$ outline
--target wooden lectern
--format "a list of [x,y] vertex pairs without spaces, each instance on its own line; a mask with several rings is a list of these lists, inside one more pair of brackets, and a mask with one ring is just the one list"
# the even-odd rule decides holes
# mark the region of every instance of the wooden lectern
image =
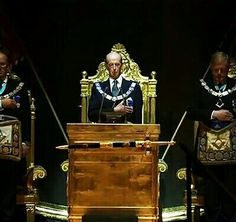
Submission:
[[107,215],[112,215],[117,218],[133,216],[140,222],[156,222],[159,218],[159,208],[158,204],[159,200],[158,161],[158,141],[161,127],[157,124],[97,124],[75,123],[67,123],[67,130],[69,137],[69,154],[68,193],[68,206],[69,222],[84,222],[87,217],[91,215],[95,217]]

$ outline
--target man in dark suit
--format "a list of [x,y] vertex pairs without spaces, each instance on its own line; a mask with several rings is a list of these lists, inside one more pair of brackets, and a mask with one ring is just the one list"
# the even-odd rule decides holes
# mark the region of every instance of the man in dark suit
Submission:
[[[24,143],[22,146],[24,151],[19,151],[16,147],[17,143],[21,144],[22,141],[28,141],[30,132],[29,128],[30,120],[30,110],[28,97],[25,85],[17,76],[11,74],[11,56],[8,50],[4,47],[0,47],[0,116],[1,114],[0,123],[1,127],[0,129],[1,133],[0,150],[0,176],[1,180],[0,199],[0,222],[14,222],[18,220],[15,218],[16,200],[16,188],[22,174],[25,173],[20,170],[26,170],[25,160],[23,156],[27,153],[28,147]],[[12,130],[12,137],[10,130],[4,132],[4,127],[9,126],[6,124],[12,120],[18,120],[22,123],[19,126],[21,133],[17,134],[17,131],[13,134],[14,126]],[[9,136],[9,137],[4,143],[4,138]]]
[[127,80],[123,77],[121,72],[122,68],[122,58],[120,54],[115,52],[110,52],[106,57],[106,67],[109,73],[109,77],[107,81],[95,83],[92,88],[92,91],[89,104],[88,116],[90,121],[95,122],[121,122],[142,123],[142,106],[143,102],[141,88],[137,82]]
[[[217,52],[212,55],[210,65],[211,75],[201,79],[196,88],[195,96],[193,98],[193,104],[188,111],[188,116],[190,119],[200,121],[198,132],[198,139],[196,142],[196,150],[199,158],[205,166],[207,175],[200,173],[198,168],[194,168],[194,172],[204,177],[206,182],[204,188],[206,216],[207,222],[231,222],[236,221],[236,201],[232,199],[236,198],[236,169],[235,148],[233,148],[234,141],[232,139],[234,133],[231,129],[235,129],[235,119],[236,115],[235,111],[236,105],[236,81],[228,77],[229,67],[230,63],[228,55],[223,52]],[[222,181],[224,186],[222,187],[218,181]],[[230,195],[224,191],[226,190],[230,191]]]
[[[206,79],[201,79],[199,87],[197,86],[198,89],[194,97],[193,105],[189,111],[189,115],[192,119],[197,120],[203,121],[206,125],[213,128],[219,124],[215,124],[217,121],[222,127],[232,122],[233,117],[235,116],[235,112],[233,110],[233,103],[236,102],[236,96],[235,80],[227,76],[229,68],[228,56],[221,52],[216,52],[212,57],[211,64],[210,68],[211,68],[212,75],[206,77]],[[236,107],[236,103],[234,104]]]

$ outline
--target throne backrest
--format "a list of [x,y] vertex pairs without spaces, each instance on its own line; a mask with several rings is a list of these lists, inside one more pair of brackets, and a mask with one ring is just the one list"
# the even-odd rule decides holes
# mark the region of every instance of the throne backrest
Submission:
[[[123,64],[122,69],[123,76],[128,80],[133,80],[139,82],[142,91],[143,97],[143,108],[142,123],[156,123],[156,87],[157,83],[156,76],[156,72],[154,71],[151,72],[151,78],[142,75],[138,64],[133,61],[130,56],[126,51],[126,47],[122,44],[118,43],[113,46],[111,50],[120,54],[122,57]],[[99,64],[96,74],[92,76],[88,76],[87,72],[85,71],[82,72],[82,78],[80,82],[81,86],[81,122],[85,123],[89,122],[88,115],[88,110],[89,100],[91,93],[92,86],[95,82],[108,80],[109,75],[108,71],[105,65],[105,60]]]

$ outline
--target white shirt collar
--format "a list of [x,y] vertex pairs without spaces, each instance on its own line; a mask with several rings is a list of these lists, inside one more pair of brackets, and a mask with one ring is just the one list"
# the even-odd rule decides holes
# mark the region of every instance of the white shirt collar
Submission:
[[8,79],[8,77],[6,77],[3,82],[3,83],[7,83]]
[[6,84],[8,80],[8,79],[7,75],[6,77],[2,82],[2,84]]
[[[123,78],[121,74],[116,80],[117,80],[117,87],[120,88],[122,84],[122,80]],[[112,89],[114,82],[115,79],[114,79],[110,77],[109,76],[110,88],[111,89]]]

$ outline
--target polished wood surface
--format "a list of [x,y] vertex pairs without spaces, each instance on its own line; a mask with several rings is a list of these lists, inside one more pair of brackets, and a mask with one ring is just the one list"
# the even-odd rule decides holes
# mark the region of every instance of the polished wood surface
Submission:
[[150,141],[156,141],[159,139],[160,129],[160,124],[106,124],[76,123],[67,123],[67,132],[69,136],[69,145],[73,145],[77,143],[81,143],[82,140],[86,143],[90,141],[97,142],[116,142],[121,141],[125,142],[136,141],[141,141],[145,140],[149,136]]
[[[158,140],[160,131],[160,126],[156,124],[88,124],[68,123],[67,128],[70,143],[69,148],[68,196],[69,218],[69,222],[81,222],[84,215],[136,215],[139,221],[153,222],[158,221],[159,213],[158,201],[159,197],[158,168],[157,170],[158,154],[158,145],[149,142]],[[143,141],[143,143],[129,143],[136,141]],[[109,146],[101,145],[102,143],[109,144]],[[93,147],[89,146],[94,144],[99,145]]]

